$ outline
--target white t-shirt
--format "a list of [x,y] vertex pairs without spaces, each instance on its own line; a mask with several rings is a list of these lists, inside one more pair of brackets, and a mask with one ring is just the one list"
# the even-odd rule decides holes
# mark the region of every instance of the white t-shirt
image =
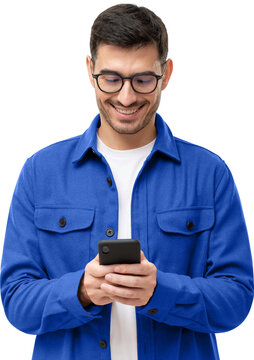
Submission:
[[[119,204],[118,223],[118,239],[131,238],[131,202],[133,186],[137,176],[144,162],[154,146],[155,140],[144,146],[135,149],[127,150],[115,150],[105,145],[97,134],[97,146],[98,150],[106,159],[110,167],[117,187]],[[137,339],[135,306],[126,305],[116,302],[112,303],[110,335],[111,357],[112,360],[133,360],[137,359]]]

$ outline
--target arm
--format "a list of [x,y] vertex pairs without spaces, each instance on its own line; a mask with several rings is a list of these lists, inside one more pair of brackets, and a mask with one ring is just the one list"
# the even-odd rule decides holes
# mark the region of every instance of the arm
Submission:
[[[246,317],[250,309],[253,298],[253,276],[252,263],[247,231],[238,193],[229,169],[224,164],[224,171],[217,183],[214,203],[215,207],[215,224],[211,232],[206,272],[202,278],[191,278],[187,276],[157,271],[157,286],[153,296],[150,301],[145,307],[138,309],[138,313],[151,317],[156,320],[174,326],[181,326],[195,331],[208,333],[228,331],[239,325]],[[152,308],[158,309],[157,313],[152,315],[147,311]]]
[[[142,277],[115,274],[111,274],[111,279],[106,276],[113,284],[125,286],[125,288],[119,288],[112,285],[101,285],[111,296],[115,296],[117,300],[123,303],[137,306],[137,312],[142,315],[147,316],[159,322],[172,326],[184,327],[191,330],[207,333],[227,331],[239,325],[246,317],[250,309],[253,297],[253,276],[251,255],[246,227],[238,193],[229,169],[224,165],[223,175],[219,180],[216,187],[215,202],[215,211],[216,221],[211,233],[209,249],[207,260],[207,267],[204,277],[194,278],[173,273],[166,273],[154,268],[155,266],[147,261],[142,261],[140,265],[122,265],[120,272],[124,274],[138,274]],[[146,296],[149,288],[151,292],[149,297]]]
[[33,334],[42,334],[51,331],[78,327],[99,317],[102,306],[91,304],[85,308],[83,308],[77,296],[80,282],[84,273],[84,269],[74,272],[68,273],[59,278],[49,279],[41,259],[38,245],[37,230],[34,224],[34,203],[32,173],[32,158],[27,161],[22,170],[15,189],[10,209],[7,226],[3,253],[1,273],[1,294],[5,312],[8,319],[13,325],[22,331]]

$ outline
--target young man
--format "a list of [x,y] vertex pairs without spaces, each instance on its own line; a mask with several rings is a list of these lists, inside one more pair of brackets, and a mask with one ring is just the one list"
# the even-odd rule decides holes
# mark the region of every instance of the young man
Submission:
[[[216,155],[205,149],[173,137],[166,123],[157,113],[162,90],[167,87],[173,68],[172,60],[167,59],[168,38],[164,24],[154,13],[145,8],[125,4],[106,9],[94,22],[91,35],[91,56],[86,59],[91,84],[94,88],[100,114],[96,116],[88,130],[82,135],[50,146],[40,151],[27,160],[21,173],[14,193],[7,226],[2,265],[2,298],[6,314],[10,322],[20,330],[37,335],[33,356],[33,360],[94,359],[132,360],[139,359],[210,360],[218,359],[215,334],[235,328],[246,318],[252,302],[253,293],[252,262],[247,232],[239,198],[231,173],[225,163]],[[137,238],[141,245],[141,264],[100,265],[98,257],[98,241],[110,239]]]

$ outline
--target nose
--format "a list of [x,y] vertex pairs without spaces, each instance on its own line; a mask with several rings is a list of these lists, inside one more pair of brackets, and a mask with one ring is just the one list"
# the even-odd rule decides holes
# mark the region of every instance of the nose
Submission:
[[126,80],[125,78],[124,83],[122,88],[117,95],[117,99],[123,106],[127,107],[136,102],[137,100],[137,94],[132,88],[130,80]]

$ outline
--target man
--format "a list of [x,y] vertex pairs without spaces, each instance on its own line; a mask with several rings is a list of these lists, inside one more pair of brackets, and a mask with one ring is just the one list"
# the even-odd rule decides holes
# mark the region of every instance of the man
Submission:
[[[87,57],[87,67],[91,83],[94,88],[100,114],[96,116],[88,130],[82,135],[50,146],[33,155],[24,165],[14,192],[7,226],[2,265],[2,298],[6,314],[10,322],[20,330],[37,335],[33,356],[34,360],[69,359],[144,359],[205,360],[219,359],[216,343],[215,333],[233,329],[243,321],[249,312],[253,296],[252,262],[247,232],[239,198],[231,173],[225,163],[216,155],[205,149],[173,137],[166,123],[157,113],[161,94],[168,84],[173,68],[172,60],[167,59],[168,38],[164,23],[147,8],[124,4],[109,8],[95,19],[91,34],[91,57]],[[141,264],[99,265],[98,241],[110,239],[137,238],[141,245]]]

